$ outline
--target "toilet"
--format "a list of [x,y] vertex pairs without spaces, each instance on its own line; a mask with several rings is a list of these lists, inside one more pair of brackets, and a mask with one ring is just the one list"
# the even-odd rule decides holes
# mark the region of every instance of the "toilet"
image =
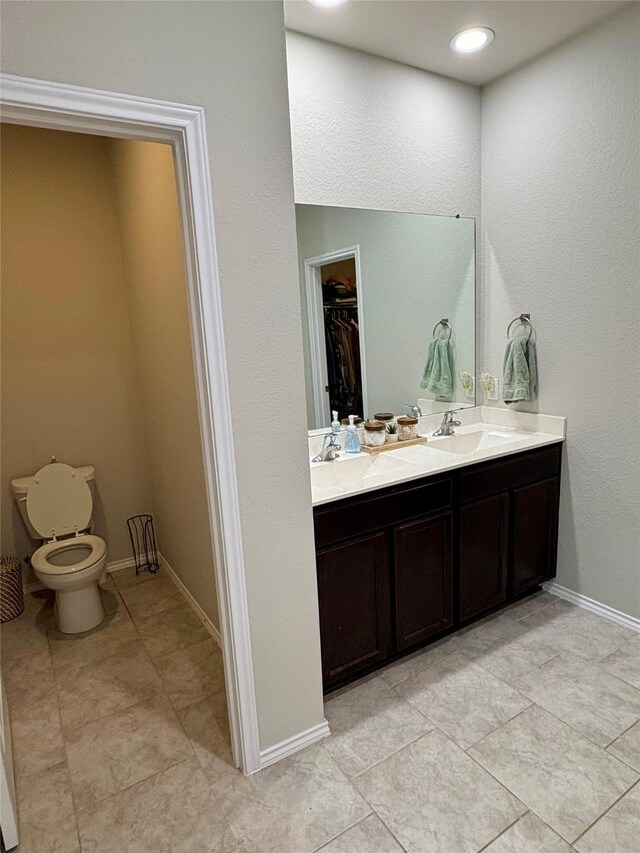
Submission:
[[44,542],[32,555],[31,564],[38,579],[45,587],[56,591],[55,609],[58,628],[64,633],[74,634],[88,631],[101,623],[105,615],[98,585],[106,566],[107,550],[104,540],[90,533],[93,505],[92,487],[95,477],[93,465],[77,469],[63,463],[54,462],[43,467],[34,476],[13,480],[11,485],[23,519],[31,536]]

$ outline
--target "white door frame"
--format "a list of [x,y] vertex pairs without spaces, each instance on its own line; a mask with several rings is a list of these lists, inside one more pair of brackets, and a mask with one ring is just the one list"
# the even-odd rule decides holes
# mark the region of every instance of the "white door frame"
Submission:
[[328,383],[327,363],[321,281],[321,266],[348,259],[355,259],[362,391],[364,412],[358,413],[365,421],[368,415],[363,300],[360,254],[360,245],[355,245],[330,252],[304,260],[304,269],[310,356],[312,376],[312,389],[314,414],[317,428],[329,426],[332,419],[329,398],[325,389]]
[[18,845],[19,837],[12,746],[10,719],[6,699],[6,694],[1,672],[0,675],[0,836],[6,850],[10,850]]
[[234,760],[246,775],[259,770],[261,764],[248,609],[226,357],[214,227],[213,206],[204,110],[196,107],[4,74],[0,75],[2,120],[10,123],[123,138],[171,143],[178,181],[187,266],[189,311],[205,478],[210,517],[227,696]]

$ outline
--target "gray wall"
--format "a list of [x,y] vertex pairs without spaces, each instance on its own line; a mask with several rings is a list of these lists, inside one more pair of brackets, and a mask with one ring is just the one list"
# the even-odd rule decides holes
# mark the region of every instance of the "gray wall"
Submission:
[[420,213],[477,216],[480,210],[480,91],[476,87],[370,55],[294,33],[287,33],[287,49],[295,191],[296,203],[358,207]]
[[[203,106],[206,110],[232,408],[261,745],[264,749],[319,723],[323,720],[317,598],[303,384],[303,367],[282,4],[274,2],[132,3],[90,2],[8,2],[3,5],[3,70],[8,73]],[[256,426],[248,411],[260,411],[261,421],[279,425],[288,453],[256,453]],[[281,310],[285,298],[289,311]]]
[[640,223],[640,182],[638,170],[640,86],[640,13],[637,6],[608,20],[486,88],[483,93],[483,173],[484,271],[482,306],[485,369],[499,376],[507,322],[519,312],[530,311],[538,333],[540,397],[533,409],[569,417],[562,494],[558,583],[631,615],[640,616],[640,386],[638,340],[640,297],[640,260],[638,250]]

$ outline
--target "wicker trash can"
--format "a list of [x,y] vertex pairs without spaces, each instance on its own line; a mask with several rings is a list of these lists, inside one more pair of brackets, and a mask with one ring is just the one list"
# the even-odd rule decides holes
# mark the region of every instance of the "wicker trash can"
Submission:
[[0,557],[0,623],[8,622],[24,612],[24,601],[22,579],[22,567],[21,560],[17,557]]

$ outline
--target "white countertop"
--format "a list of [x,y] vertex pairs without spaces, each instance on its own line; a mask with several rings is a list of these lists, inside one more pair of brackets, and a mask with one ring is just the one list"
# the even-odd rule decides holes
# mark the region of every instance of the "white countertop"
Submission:
[[[330,462],[310,463],[312,487],[312,502],[315,506],[455,469],[564,441],[566,434],[566,418],[487,407],[474,407],[456,413],[456,418],[462,421],[462,426],[456,428],[454,438],[431,436],[440,423],[441,415],[420,418],[419,433],[427,437],[427,444],[403,447],[401,442],[392,450],[376,454],[362,453],[355,455],[341,453],[339,458]],[[322,436],[312,435],[309,439],[309,460],[317,454],[322,442]],[[344,444],[344,431],[338,441]]]

